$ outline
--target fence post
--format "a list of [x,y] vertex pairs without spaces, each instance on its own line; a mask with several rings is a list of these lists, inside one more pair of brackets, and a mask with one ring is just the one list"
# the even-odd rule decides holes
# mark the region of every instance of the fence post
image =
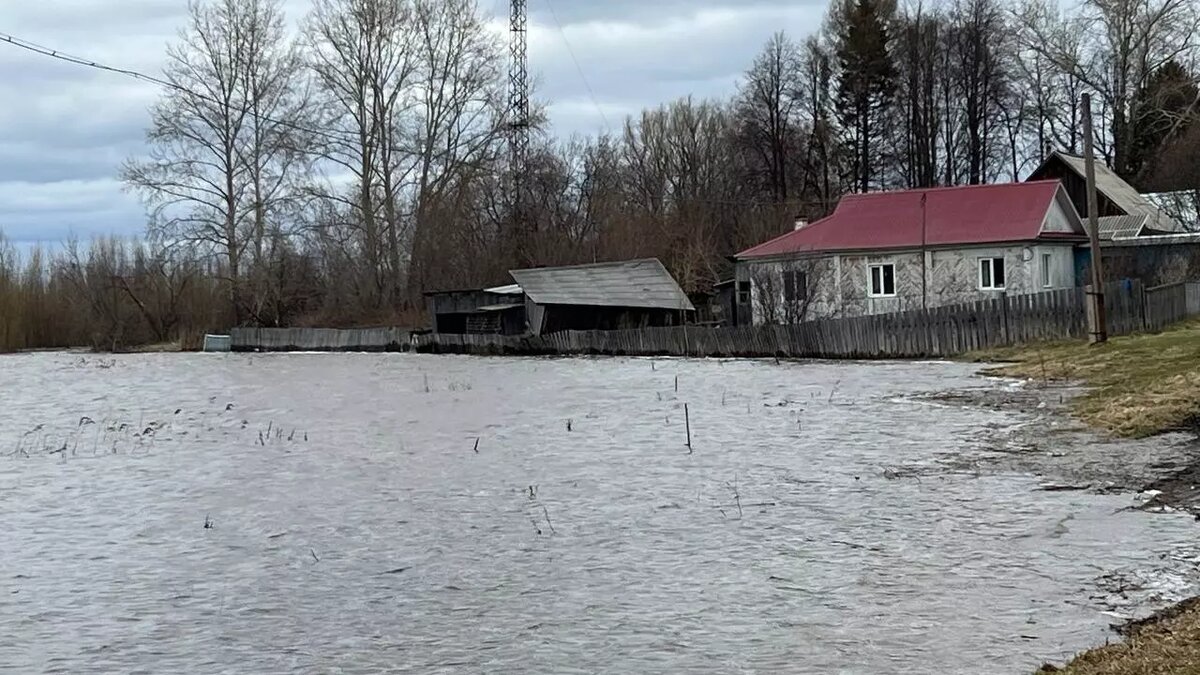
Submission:
[[1149,303],[1149,292],[1144,283],[1140,284],[1141,296],[1141,307],[1142,331],[1147,333],[1150,329],[1149,320],[1149,311],[1148,307]]
[[1004,346],[1012,343],[1010,334],[1009,317],[1008,296],[1006,292],[1001,294],[1000,299],[1002,318],[1002,339]]

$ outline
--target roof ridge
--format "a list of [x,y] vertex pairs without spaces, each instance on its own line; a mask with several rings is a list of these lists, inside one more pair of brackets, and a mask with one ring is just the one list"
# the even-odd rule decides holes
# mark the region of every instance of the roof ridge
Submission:
[[646,257],[644,258],[639,258],[599,262],[570,265],[551,266],[524,268],[510,270],[510,272],[542,271],[549,270],[556,270],[579,269],[632,264],[633,263],[643,263],[654,262],[665,268],[661,260],[656,257]]
[[839,202],[852,198],[862,198],[889,195],[894,195],[976,189],[980,190],[990,188],[1033,186],[1042,186],[1052,183],[1059,183],[1058,179],[1042,179],[1033,181],[1018,181],[999,183],[969,184],[946,186],[936,186],[921,188],[907,188],[896,190],[887,190],[862,193],[851,193],[844,195]]

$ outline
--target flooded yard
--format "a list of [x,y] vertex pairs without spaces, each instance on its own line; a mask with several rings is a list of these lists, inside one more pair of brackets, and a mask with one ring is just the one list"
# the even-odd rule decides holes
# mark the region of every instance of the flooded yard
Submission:
[[[919,394],[988,385],[968,365],[621,359],[521,360],[403,355],[159,355],[107,357],[39,353],[0,359],[0,671],[631,673],[683,672],[1020,673],[1106,640],[1112,609],[1143,611],[1191,592],[1197,525],[1190,515],[1129,512],[1134,495],[1037,490],[1037,477],[972,465],[1006,429],[1029,423],[1020,413],[930,403]],[[1138,579],[1136,593],[1111,580]]]

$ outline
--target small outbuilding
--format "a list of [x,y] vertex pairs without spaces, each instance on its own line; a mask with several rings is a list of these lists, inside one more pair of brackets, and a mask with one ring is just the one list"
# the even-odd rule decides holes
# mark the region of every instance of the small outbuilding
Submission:
[[525,312],[524,297],[519,287],[513,285],[497,288],[442,291],[426,293],[427,308],[432,321],[432,329],[435,334],[492,334],[519,335],[525,331]]
[[695,312],[694,306],[675,280],[658,259],[644,259],[563,267],[514,270],[510,274],[524,293],[527,328],[534,335],[567,330],[601,330],[680,325],[690,320]]

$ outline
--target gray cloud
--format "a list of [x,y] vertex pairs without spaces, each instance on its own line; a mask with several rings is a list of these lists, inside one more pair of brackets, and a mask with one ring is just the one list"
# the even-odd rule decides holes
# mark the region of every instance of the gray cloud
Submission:
[[[804,36],[818,24],[825,9],[818,2],[707,0],[529,0],[531,69],[537,76],[536,97],[548,102],[554,132],[561,136],[618,129],[626,116],[650,106],[689,95],[702,98],[728,95],[764,41],[777,29]],[[0,42],[0,228],[11,239],[59,241],[70,234],[139,233],[146,219],[137,198],[124,192],[117,178],[122,160],[143,153],[147,108],[159,93],[153,85],[44,58]],[[154,73],[161,71],[164,49],[187,19],[184,0],[57,0],[53,2],[5,2],[3,31],[44,45],[109,64]],[[484,10],[493,12],[496,29],[503,34],[507,30],[508,0],[479,0]],[[286,0],[285,12],[297,24],[309,6],[308,0]]]

